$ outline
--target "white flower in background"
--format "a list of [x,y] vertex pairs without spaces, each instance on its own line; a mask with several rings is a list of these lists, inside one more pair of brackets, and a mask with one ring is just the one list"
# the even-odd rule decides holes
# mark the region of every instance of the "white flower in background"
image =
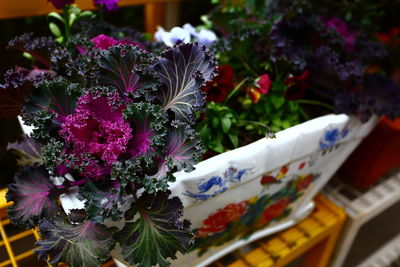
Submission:
[[172,47],[178,41],[185,43],[192,41],[196,41],[200,44],[204,45],[209,46],[218,39],[216,35],[212,30],[203,29],[198,32],[196,30],[192,25],[187,23],[182,27],[176,27],[172,28],[170,32],[166,31],[160,26],[158,26],[157,31],[154,36],[157,42],[162,42],[168,46]]
[[202,29],[197,35],[196,40],[197,38],[198,43],[202,44],[206,46],[209,46],[217,40],[217,36],[216,35],[213,31],[206,29]]
[[191,41],[190,33],[183,29],[179,27],[175,27],[171,29],[172,30],[168,32],[164,30],[161,26],[159,26],[157,31],[155,34],[155,39],[160,42],[164,42],[164,44],[171,47],[179,41],[184,42],[182,43],[187,43]]

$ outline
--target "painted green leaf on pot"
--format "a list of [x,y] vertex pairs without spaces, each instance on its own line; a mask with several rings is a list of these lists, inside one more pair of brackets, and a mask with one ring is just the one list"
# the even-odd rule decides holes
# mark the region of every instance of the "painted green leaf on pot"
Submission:
[[132,206],[140,213],[140,218],[133,222],[126,223],[123,229],[116,234],[116,239],[121,243],[123,259],[131,264],[135,264],[139,267],[156,265],[163,266],[169,266],[168,258],[175,259],[177,250],[184,254],[191,242],[192,235],[190,231],[190,222],[186,220],[181,220],[183,206],[178,197],[169,198],[170,192],[162,192],[160,191],[155,194],[144,193]]

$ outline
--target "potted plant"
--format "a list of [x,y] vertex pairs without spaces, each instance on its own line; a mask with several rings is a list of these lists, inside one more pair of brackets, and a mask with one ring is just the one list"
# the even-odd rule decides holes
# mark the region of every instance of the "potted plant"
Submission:
[[[311,198],[318,192],[358,143],[374,126],[376,118],[368,120],[372,113],[391,115],[398,105],[390,90],[381,97],[387,104],[383,110],[363,103],[375,94],[375,87],[366,89],[364,73],[349,74],[350,84],[360,86],[357,97],[352,87],[341,89],[346,83],[338,73],[347,62],[319,61],[335,55],[336,50],[311,46],[285,47],[284,51],[303,51],[294,63],[290,58],[271,61],[268,52],[248,66],[235,58],[238,54],[228,49],[240,44],[240,34],[248,32],[244,37],[246,48],[241,53],[256,51],[250,41],[259,38],[279,50],[278,39],[291,40],[279,26],[290,24],[291,15],[272,20],[266,12],[258,17],[247,12],[247,5],[221,12],[221,16],[239,14],[241,28],[226,36],[190,28],[160,33],[161,39],[173,46],[157,56],[149,52],[163,50],[162,45],[147,42],[135,32],[118,29],[99,23],[101,27],[89,27],[72,35],[64,24],[68,17],[78,18],[83,15],[76,7],[67,2],[62,19],[57,17],[65,29],[52,27],[57,40],[43,38],[32,42],[27,34],[11,42],[11,46],[23,50],[49,64],[43,68],[23,72],[8,71],[2,93],[15,100],[12,107],[4,105],[15,116],[24,105],[22,116],[24,123],[33,126],[32,138],[9,147],[20,150],[23,162],[32,165],[23,169],[9,189],[8,197],[15,202],[10,209],[10,216],[14,222],[30,226],[40,223],[42,240],[38,242],[39,257],[46,258],[49,254],[52,265],[64,260],[71,265],[95,266],[110,255],[122,262],[141,266],[168,265],[167,258],[177,257],[176,266],[205,265],[241,245],[294,224],[312,210]],[[330,108],[334,102],[344,105],[337,110],[360,115],[363,121],[343,114],[318,117],[322,109],[307,110],[299,102],[287,102],[288,95],[310,95],[303,104],[313,103],[322,108]],[[196,129],[210,153],[226,152],[194,165],[201,151]],[[336,53],[346,53],[343,39],[334,28],[328,33],[335,36],[339,48]],[[332,85],[325,103],[315,93],[323,90],[328,79]],[[334,64],[325,69],[334,72],[315,77],[320,64]],[[218,66],[205,45],[216,52],[220,61],[233,67]],[[266,138],[253,142],[266,133],[271,137],[276,130],[276,139]],[[194,246],[186,257],[178,252],[185,253],[194,239]],[[186,43],[192,37],[203,44]],[[368,57],[359,62],[363,66],[368,66]],[[34,209],[25,208],[34,201]],[[319,118],[308,121],[310,114]],[[207,111],[202,111],[208,97]],[[321,17],[320,25],[328,25]],[[116,242],[121,245],[112,250]],[[326,33],[318,28],[318,33]]]
[[[260,1],[222,1],[208,17],[203,17],[204,25],[195,28],[187,24],[167,32],[162,28],[154,35],[158,41],[168,46],[174,38],[184,41],[197,41],[208,46],[214,51],[219,62],[219,75],[202,88],[207,94],[208,105],[206,111],[199,116],[198,130],[209,155],[221,154],[199,163],[191,174],[179,174],[178,179],[185,182],[172,184],[174,193],[184,195],[185,216],[190,219],[195,230],[195,248],[192,253],[179,257],[176,266],[196,264],[203,267],[228,252],[246,243],[294,224],[310,211],[310,200],[335,172],[359,142],[375,126],[376,118],[371,115],[387,115],[392,118],[399,115],[399,87],[390,79],[370,67],[386,55],[384,47],[372,39],[355,21],[345,20],[342,12],[332,13],[335,9],[323,8],[317,3],[304,1],[292,3],[272,1],[267,4]],[[255,140],[266,135],[271,138],[277,130],[276,139]],[[338,115],[321,116],[332,112],[345,113],[352,116]]]

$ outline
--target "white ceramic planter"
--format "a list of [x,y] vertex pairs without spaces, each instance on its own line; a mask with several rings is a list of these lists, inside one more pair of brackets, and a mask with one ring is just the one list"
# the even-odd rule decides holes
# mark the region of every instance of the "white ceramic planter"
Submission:
[[[178,255],[178,259],[172,262],[172,266],[205,266],[226,254],[241,246],[260,238],[292,226],[309,214],[313,207],[312,199],[327,182],[362,139],[370,132],[377,122],[376,117],[362,125],[358,119],[344,115],[327,115],[306,122],[277,133],[275,139],[262,139],[243,147],[219,155],[199,163],[194,171],[187,173],[176,173],[176,182],[170,185],[173,194],[180,197],[184,205],[184,216],[192,222],[192,227],[195,231],[195,250],[184,255]],[[64,197],[63,202],[65,208],[80,204],[74,198]],[[112,256],[125,265],[118,248],[112,252]]]

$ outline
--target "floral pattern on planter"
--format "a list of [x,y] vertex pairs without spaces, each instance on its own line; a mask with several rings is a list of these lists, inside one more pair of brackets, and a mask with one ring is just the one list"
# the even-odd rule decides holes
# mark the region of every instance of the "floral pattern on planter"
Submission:
[[346,127],[341,130],[339,128],[327,129],[323,135],[320,141],[320,149],[325,149],[331,147],[335,145],[340,141],[344,139],[350,133],[350,129]]
[[213,176],[207,180],[203,180],[197,184],[197,192],[192,192],[188,191],[181,193],[184,195],[195,199],[199,201],[203,201],[213,197],[219,194],[224,192],[229,189],[232,183],[239,183],[243,177],[249,169],[245,169],[239,170],[233,167],[229,167],[223,174],[222,176]]
[[[195,230],[195,244],[194,249],[197,249],[199,256],[206,252],[211,246],[219,246],[236,238],[240,239],[247,238],[256,231],[265,227],[269,224],[286,218],[291,212],[290,204],[297,200],[311,184],[315,180],[319,177],[319,174],[311,174],[294,175],[286,185],[277,192],[273,194],[261,194],[238,203],[232,203],[218,210],[211,214],[204,220],[201,228]],[[260,183],[264,186],[263,182],[264,177],[260,179]]]

